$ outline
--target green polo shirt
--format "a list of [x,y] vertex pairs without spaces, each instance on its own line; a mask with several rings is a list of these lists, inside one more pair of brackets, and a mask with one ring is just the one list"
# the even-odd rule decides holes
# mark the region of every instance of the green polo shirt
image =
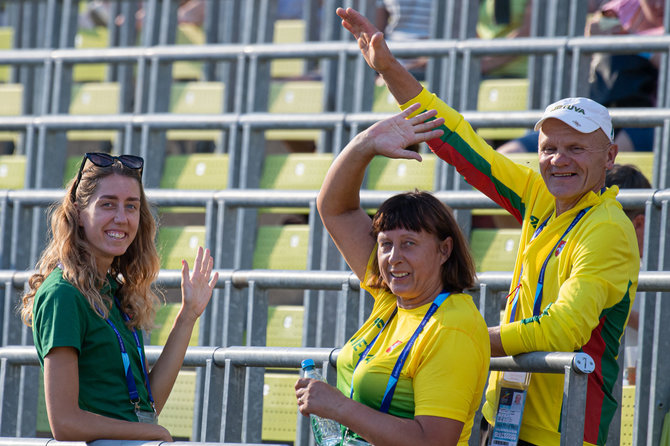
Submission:
[[[78,363],[79,383],[79,407],[83,410],[114,418],[132,421],[138,421],[134,411],[134,407],[130,402],[118,339],[112,328],[89,304],[79,290],[63,278],[61,269],[56,268],[45,280],[36,293],[33,310],[33,337],[41,365],[44,366],[44,358],[54,347],[74,347],[79,355]],[[133,334],[127,327],[117,306],[113,305],[108,316],[120,333],[128,353],[131,367],[141,402],[141,410],[151,411],[139,355]],[[119,288],[117,282],[109,277],[109,283],[101,292],[110,296]],[[138,330],[138,335],[143,350],[142,332]]]

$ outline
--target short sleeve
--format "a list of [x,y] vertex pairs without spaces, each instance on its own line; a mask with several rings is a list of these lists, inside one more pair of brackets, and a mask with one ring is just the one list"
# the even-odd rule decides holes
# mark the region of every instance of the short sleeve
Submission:
[[45,289],[38,290],[34,304],[33,335],[36,348],[41,362],[53,347],[72,347],[81,352],[83,340],[83,333],[85,333],[85,318],[82,312],[86,310],[84,303],[79,294],[74,288],[60,284],[56,286],[49,286]]

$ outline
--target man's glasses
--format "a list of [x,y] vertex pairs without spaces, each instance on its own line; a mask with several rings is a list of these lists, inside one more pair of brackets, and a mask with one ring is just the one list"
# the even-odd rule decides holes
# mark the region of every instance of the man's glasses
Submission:
[[83,173],[83,170],[87,160],[88,160],[93,164],[99,167],[111,167],[117,160],[128,169],[139,170],[140,176],[141,178],[144,161],[142,157],[131,155],[125,155],[115,156],[105,153],[89,153],[91,152],[85,154],[80,166],[75,184],[72,190],[72,199],[75,199],[77,189]]

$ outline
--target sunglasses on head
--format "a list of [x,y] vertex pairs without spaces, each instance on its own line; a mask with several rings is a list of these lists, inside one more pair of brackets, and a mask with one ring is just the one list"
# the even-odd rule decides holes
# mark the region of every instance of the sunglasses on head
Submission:
[[80,182],[83,172],[83,170],[87,160],[96,166],[101,167],[110,167],[117,161],[127,168],[140,171],[140,175],[141,177],[144,161],[142,157],[131,155],[125,155],[115,156],[105,153],[89,153],[91,152],[85,154],[80,165],[76,181],[72,191],[73,201],[76,195],[76,191]]

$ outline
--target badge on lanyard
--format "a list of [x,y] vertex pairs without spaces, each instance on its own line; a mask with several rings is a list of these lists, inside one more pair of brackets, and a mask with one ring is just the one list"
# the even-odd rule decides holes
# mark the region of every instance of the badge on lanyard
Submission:
[[525,404],[527,391],[531,374],[523,372],[504,372],[498,382],[498,386],[499,390],[496,419],[491,438],[491,445],[502,446],[516,446],[519,439],[519,435]]
[[[531,374],[524,372],[503,372],[498,379],[498,400],[495,423],[491,439],[491,445],[500,446],[517,446],[525,402]],[[543,289],[545,273],[549,260],[554,256],[558,256],[566,243],[564,239],[568,234],[592,207],[587,207],[578,213],[549,253],[540,269],[533,308],[533,316],[539,316],[542,310]],[[518,284],[509,295],[514,297],[511,303],[510,323],[514,322],[520,297],[520,292],[523,267],[519,275]],[[536,230],[530,241],[535,239],[548,223],[548,217]]]

